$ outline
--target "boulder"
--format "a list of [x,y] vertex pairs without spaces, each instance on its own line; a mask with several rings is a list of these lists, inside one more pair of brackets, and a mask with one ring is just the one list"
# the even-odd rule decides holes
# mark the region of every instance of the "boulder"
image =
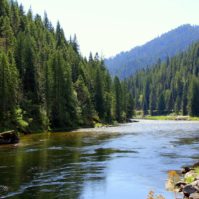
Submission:
[[0,186],[0,194],[2,194],[9,191],[9,188],[7,186],[1,185]]
[[184,196],[188,197],[192,194],[197,192],[197,189],[192,186],[194,185],[189,184],[183,187],[185,188],[182,189]]
[[196,162],[193,166],[193,168],[198,167],[199,167],[199,162]]
[[195,178],[197,176],[194,170],[191,170],[185,174],[184,177],[185,178],[194,177]]
[[180,181],[176,183],[175,186],[176,187],[178,192],[182,192],[183,188],[188,184],[182,181]]
[[13,130],[12,131],[8,131],[0,133],[0,144],[14,144],[19,142],[19,137],[18,137],[16,132]]
[[195,180],[195,181],[190,184],[197,190],[198,193],[199,191],[199,180]]
[[189,199],[199,199],[199,193],[192,193],[191,195],[190,193]]
[[183,167],[181,171],[182,174],[185,174],[190,171],[193,170],[192,168],[188,167]]

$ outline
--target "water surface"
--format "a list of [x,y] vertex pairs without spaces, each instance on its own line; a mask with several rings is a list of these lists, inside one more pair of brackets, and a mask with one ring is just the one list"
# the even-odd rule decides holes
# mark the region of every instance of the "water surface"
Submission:
[[163,195],[168,199],[173,199],[173,193],[165,191],[165,182],[167,178],[167,171],[173,169],[179,170],[181,166],[191,164],[199,160],[199,122],[169,121],[153,121],[141,120],[140,122],[105,128],[80,130],[80,132],[60,133],[51,133],[35,134],[22,137],[19,145],[0,146],[0,185],[8,186],[9,191],[4,193],[0,192],[1,198],[20,199],[28,199],[32,198],[41,199],[103,199],[145,199],[150,190]]

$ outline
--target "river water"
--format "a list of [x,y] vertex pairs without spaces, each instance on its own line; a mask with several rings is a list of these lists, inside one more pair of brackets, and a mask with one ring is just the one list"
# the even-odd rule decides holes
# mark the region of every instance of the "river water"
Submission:
[[85,129],[78,132],[62,133],[51,133],[35,134],[21,137],[21,141],[19,145],[0,146],[0,185],[8,186],[8,192],[0,191],[0,198],[23,199],[82,199],[146,199],[149,191],[155,191],[155,193],[164,195],[166,199],[174,199],[174,193],[165,191],[165,185],[168,170],[180,170],[181,166],[192,164],[199,160],[199,122],[177,121],[155,121],[141,120],[137,123],[124,124],[117,127],[113,127],[93,129]]

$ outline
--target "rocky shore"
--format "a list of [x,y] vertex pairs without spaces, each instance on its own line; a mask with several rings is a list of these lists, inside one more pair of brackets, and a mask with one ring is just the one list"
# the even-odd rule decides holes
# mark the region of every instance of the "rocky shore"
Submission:
[[17,134],[14,130],[10,130],[12,131],[8,131],[0,133],[0,145],[3,144],[14,144],[19,142],[19,138]]
[[183,198],[186,199],[199,199],[199,162],[198,162],[194,164],[194,165],[186,167],[183,167],[181,172],[183,177],[182,178],[181,180],[175,183],[175,190],[178,192],[182,192],[183,194]]

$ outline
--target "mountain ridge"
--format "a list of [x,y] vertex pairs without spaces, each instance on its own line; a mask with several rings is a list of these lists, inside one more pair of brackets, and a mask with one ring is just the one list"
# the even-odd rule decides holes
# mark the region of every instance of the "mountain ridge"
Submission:
[[184,24],[163,34],[140,46],[136,46],[128,51],[122,52],[111,58],[105,59],[105,64],[107,68],[112,76],[119,76],[120,80],[126,78],[132,75],[137,71],[141,69],[145,68],[154,64],[160,59],[164,61],[168,57],[172,57],[179,53],[180,53],[188,49],[188,47],[199,40],[199,26],[197,25]]

